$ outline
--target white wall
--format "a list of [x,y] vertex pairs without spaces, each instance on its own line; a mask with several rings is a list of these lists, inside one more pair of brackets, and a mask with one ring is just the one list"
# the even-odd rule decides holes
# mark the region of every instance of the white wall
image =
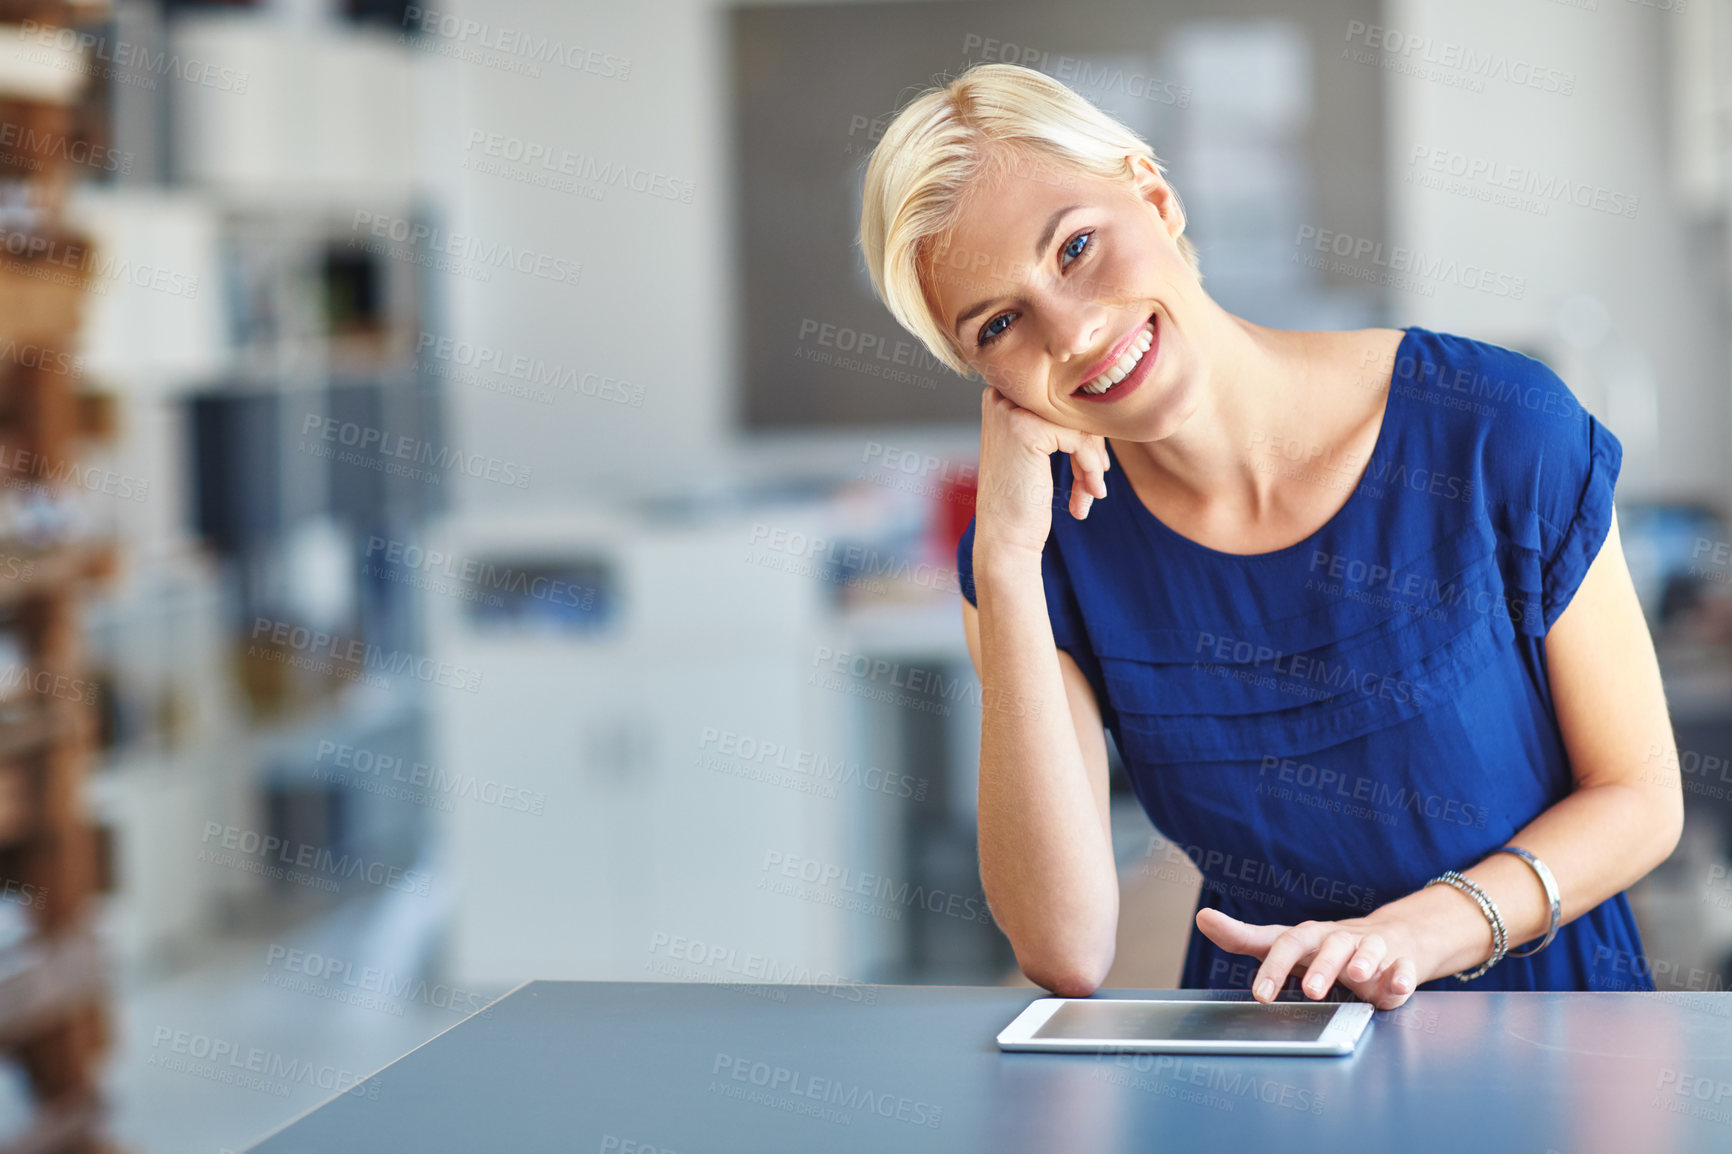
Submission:
[[[553,38],[630,60],[625,81],[544,63],[536,77],[465,61],[438,62],[458,83],[452,122],[431,125],[446,142],[432,176],[449,182],[452,230],[583,263],[579,284],[569,287],[510,272],[496,272],[489,283],[448,276],[453,332],[502,352],[642,386],[641,408],[567,393],[550,407],[474,388],[449,386],[452,441],[534,467],[528,490],[481,482],[461,489],[464,506],[558,502],[611,473],[652,476],[713,471],[729,419],[735,314],[730,302],[727,117],[720,5],[709,0],[664,0],[642,4],[549,4],[526,0],[463,0],[448,9],[466,18]],[[471,131],[494,132],[695,183],[692,202],[685,205],[610,186],[599,201],[460,168]]]

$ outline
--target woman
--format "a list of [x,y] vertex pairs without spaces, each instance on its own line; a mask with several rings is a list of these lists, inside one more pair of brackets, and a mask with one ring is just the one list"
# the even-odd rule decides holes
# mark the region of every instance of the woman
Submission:
[[1670,854],[1682,829],[1682,787],[1656,659],[1620,548],[1612,501],[1622,447],[1545,366],[1501,347],[1420,329],[1289,333],[1230,316],[1203,291],[1181,204],[1147,143],[1058,82],[1020,66],[987,63],[911,101],[888,126],[867,167],[860,239],[876,291],[899,322],[959,373],[984,379],[977,512],[958,549],[968,644],[984,690],[978,830],[984,892],[1027,977],[1062,996],[1092,994],[1112,964],[1118,908],[1103,727],[1112,732],[1141,805],[1205,877],[1182,985],[1245,988],[1266,1003],[1295,980],[1312,999],[1340,986],[1388,1010],[1419,988],[1630,989],[1630,974],[1647,974],[1625,889]]

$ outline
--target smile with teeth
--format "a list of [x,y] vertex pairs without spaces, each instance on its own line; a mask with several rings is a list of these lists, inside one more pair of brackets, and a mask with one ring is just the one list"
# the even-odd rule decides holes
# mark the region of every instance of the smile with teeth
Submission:
[[1135,367],[1152,345],[1154,330],[1151,322],[1145,322],[1142,329],[1125,353],[1109,370],[1081,386],[1078,391],[1097,395],[1105,392],[1125,378]]

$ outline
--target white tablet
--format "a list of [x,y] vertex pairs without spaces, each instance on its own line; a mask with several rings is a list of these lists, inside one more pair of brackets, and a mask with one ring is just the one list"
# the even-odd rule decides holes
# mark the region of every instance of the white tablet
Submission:
[[996,1038],[1001,1049],[1047,1051],[1137,1051],[1185,1053],[1283,1055],[1340,1055],[1352,1053],[1375,1010],[1370,1003],[1225,1001],[1192,999],[1155,1000],[1042,998],[1031,1003]]

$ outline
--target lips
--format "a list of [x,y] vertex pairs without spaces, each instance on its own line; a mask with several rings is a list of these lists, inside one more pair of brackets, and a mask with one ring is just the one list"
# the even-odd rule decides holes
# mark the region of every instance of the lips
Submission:
[[[1118,342],[1113,351],[1094,367],[1071,394],[1074,399],[1095,402],[1113,401],[1134,391],[1151,372],[1159,353],[1161,331],[1157,314],[1152,315]],[[1103,393],[1090,392],[1083,387],[1110,370],[1132,348],[1137,337],[1144,331],[1145,327],[1153,330],[1149,347],[1125,376]]]

